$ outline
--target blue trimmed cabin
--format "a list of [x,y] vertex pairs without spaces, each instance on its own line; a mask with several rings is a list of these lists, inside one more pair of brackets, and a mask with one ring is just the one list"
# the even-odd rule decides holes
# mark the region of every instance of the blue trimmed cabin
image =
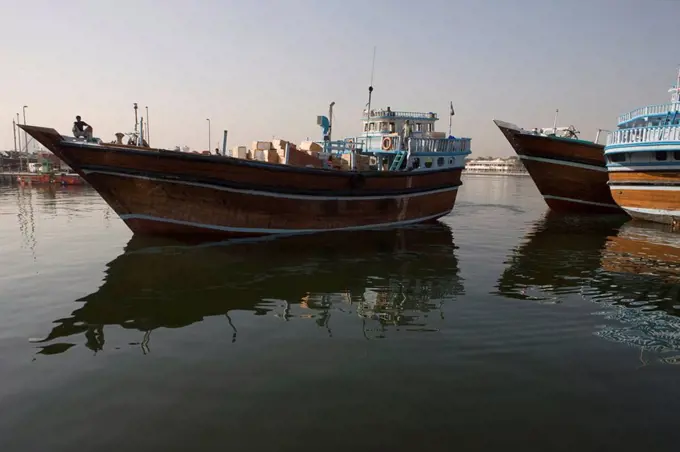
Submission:
[[[362,117],[362,134],[337,141],[330,141],[331,124],[325,116],[319,117],[318,122],[324,129],[324,141],[319,143],[324,147],[324,151],[332,155],[350,157],[350,169],[386,171],[421,171],[455,169],[463,169],[465,165],[465,157],[471,153],[471,138],[458,138],[435,130],[435,122],[439,119],[437,113],[429,112],[395,111],[388,107],[384,109],[364,109]],[[358,164],[367,160],[368,164]]]

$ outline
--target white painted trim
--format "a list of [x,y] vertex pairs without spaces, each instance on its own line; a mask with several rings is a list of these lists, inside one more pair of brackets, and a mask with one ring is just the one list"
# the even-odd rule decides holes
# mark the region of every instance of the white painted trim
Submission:
[[584,169],[602,172],[607,172],[607,169],[605,167],[601,167],[594,165],[585,164],[561,160],[538,157],[528,156],[520,154],[519,157],[523,160],[528,160],[546,163],[555,164],[574,167]]
[[654,209],[650,208],[628,207],[623,207],[624,211],[635,213],[648,215],[667,216],[680,217],[680,210],[676,210]]
[[610,183],[610,187],[611,191],[618,190],[648,191],[680,191],[680,186],[660,185],[618,185]]
[[431,220],[447,215],[450,211],[440,213],[422,218],[385,223],[337,228],[319,229],[279,229],[257,228],[247,228],[212,225],[201,223],[179,220],[170,219],[141,214],[125,214],[119,216],[124,220],[137,219],[161,222],[221,231],[230,232],[265,234],[298,234],[324,232],[365,230],[374,229],[396,227],[409,225]]
[[614,204],[602,203],[582,200],[563,197],[547,195],[542,196],[546,199],[551,199],[570,202],[578,203],[588,205],[592,205],[596,206],[614,208],[618,209],[619,207],[618,205]]
[[416,193],[373,196],[323,196],[288,194],[256,190],[240,189],[221,186],[217,185],[171,179],[156,178],[116,172],[92,170],[82,170],[87,174],[101,174],[145,180],[178,184],[212,189],[216,190],[249,195],[288,199],[327,201],[360,201],[405,198],[409,198],[443,193],[458,190],[459,186],[445,188]]
[[[646,145],[643,143],[651,143],[649,142],[632,142],[628,143],[616,143],[605,146],[605,155],[610,155],[615,153],[632,152],[645,152],[668,151],[672,152],[680,150],[680,142],[670,143],[666,144],[652,145],[648,144]],[[637,144],[642,143],[644,144]]]
[[651,170],[665,170],[669,172],[680,172],[680,165],[674,164],[676,165],[667,165],[645,166],[637,166],[633,165],[629,166],[628,165],[624,166],[618,165],[607,166],[609,172],[643,172]]

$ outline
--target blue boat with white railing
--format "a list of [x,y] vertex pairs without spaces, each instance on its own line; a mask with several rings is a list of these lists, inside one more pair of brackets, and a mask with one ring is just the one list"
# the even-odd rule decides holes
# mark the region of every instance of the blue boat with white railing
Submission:
[[[419,172],[437,170],[462,170],[465,166],[465,159],[471,152],[471,138],[455,137],[435,130],[435,122],[439,119],[437,113],[431,112],[394,111],[388,106],[386,109],[370,110],[366,108],[363,112],[363,133],[358,136],[345,138],[335,141],[331,140],[332,123],[327,116],[319,116],[316,121],[324,130],[324,141],[318,142],[323,148],[323,152],[332,160],[339,161],[343,159],[349,163],[349,169],[361,171],[372,170],[381,172],[386,171],[412,171]],[[328,111],[331,118],[333,104]]]
[[620,116],[617,130],[608,134],[605,154],[609,176],[609,186],[615,202],[634,218],[680,226],[680,71],[679,69],[676,84],[668,91],[672,94],[670,103],[642,107]]
[[389,108],[374,110],[365,109],[362,116],[363,126],[363,133],[357,136],[344,138],[336,141],[331,140],[333,108],[334,103],[330,103],[329,116],[318,116],[317,123],[323,130],[324,141],[317,142],[323,149],[323,155],[327,156],[331,167],[341,168],[343,164],[335,165],[331,162],[347,162],[350,171],[414,171],[419,172],[437,170],[464,170],[466,156],[470,155],[471,138],[455,137],[435,130],[435,122],[440,118],[433,112],[395,111]]

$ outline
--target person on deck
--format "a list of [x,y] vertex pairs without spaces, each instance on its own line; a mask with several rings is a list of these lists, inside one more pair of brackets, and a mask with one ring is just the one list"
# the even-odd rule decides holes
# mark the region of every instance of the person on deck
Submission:
[[76,116],[76,120],[74,123],[72,131],[75,138],[79,138],[92,139],[92,127],[88,124],[86,122],[82,121],[80,116]]
[[412,127],[409,120],[406,120],[402,129],[402,147],[404,150],[408,150],[408,142],[410,139],[412,132]]

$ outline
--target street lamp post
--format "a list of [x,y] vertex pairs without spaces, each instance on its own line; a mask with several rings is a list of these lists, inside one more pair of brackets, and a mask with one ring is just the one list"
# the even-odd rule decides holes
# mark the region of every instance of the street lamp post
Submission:
[[[24,141],[25,151],[28,152],[28,140],[26,131],[24,131]],[[24,105],[22,109],[23,111],[23,121],[24,127],[26,124],[26,116],[25,112],[27,107],[28,109],[28,106]]]
[[[18,154],[20,167],[20,171],[23,171],[23,161],[21,157],[21,151],[22,147],[21,140],[21,134],[19,130],[18,137],[18,142],[19,152]],[[18,126],[20,123],[20,117],[19,113],[16,113],[16,122]]]
[[208,137],[209,135],[208,143],[209,143],[208,147],[208,151],[212,150],[211,149],[211,125],[210,118],[206,118],[206,119],[208,123]]

